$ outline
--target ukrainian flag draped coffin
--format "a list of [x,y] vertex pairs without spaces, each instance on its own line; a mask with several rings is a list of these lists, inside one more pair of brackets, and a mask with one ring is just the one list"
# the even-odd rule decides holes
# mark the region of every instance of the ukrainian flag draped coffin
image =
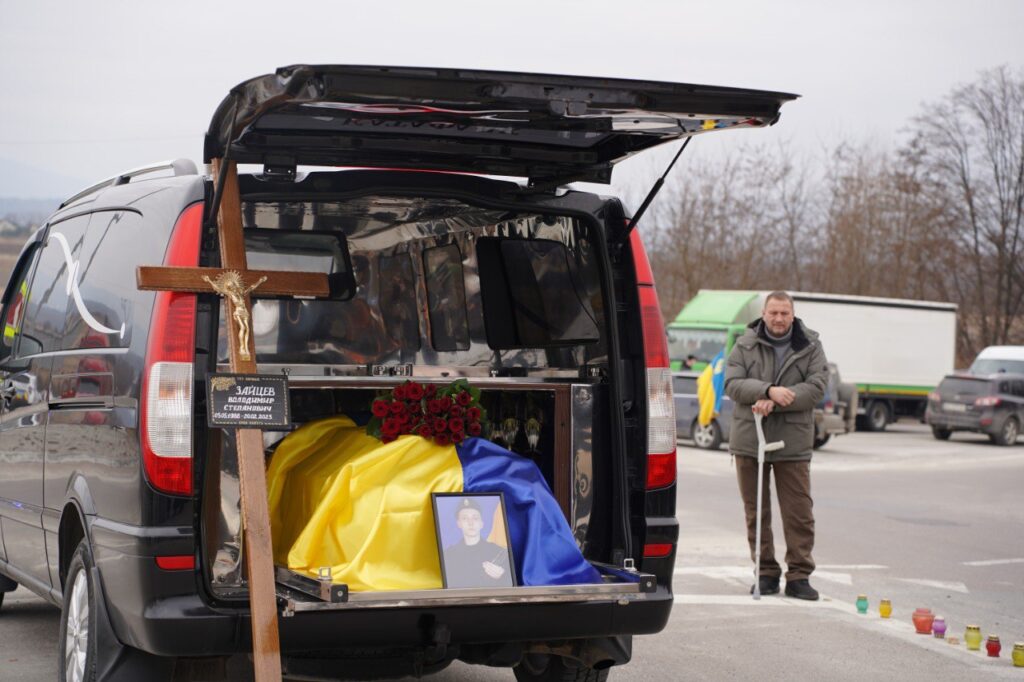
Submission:
[[430,493],[503,492],[513,554],[519,585],[551,585],[601,582],[600,575],[581,555],[557,502],[535,464],[484,439],[471,437],[458,446],[441,446],[418,436],[404,436],[386,444],[368,435],[348,417],[339,416],[308,423],[280,442],[267,473],[274,562],[313,576],[320,567],[331,566],[334,582],[347,584],[353,592],[442,588]]

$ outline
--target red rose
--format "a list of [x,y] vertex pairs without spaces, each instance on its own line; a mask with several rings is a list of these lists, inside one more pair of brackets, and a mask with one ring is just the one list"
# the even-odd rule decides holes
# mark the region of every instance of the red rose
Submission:
[[452,444],[457,444],[461,443],[465,439],[465,435],[461,432],[452,434],[451,438]]
[[444,432],[447,428],[448,424],[446,420],[440,417],[434,419],[432,425],[434,430],[439,433]]
[[411,381],[406,387],[405,393],[407,398],[411,400],[417,401],[423,398],[424,392],[422,385]]
[[398,437],[386,434],[382,434],[381,439],[382,443],[389,443],[393,441]]
[[405,388],[402,384],[394,388],[392,392],[393,398],[397,400],[405,400]]
[[437,389],[436,385],[432,384],[427,384],[424,389],[424,395],[427,399],[432,398],[436,395]]
[[410,414],[417,415],[421,414],[422,410],[422,406],[420,402],[415,402],[410,404],[408,409]]
[[433,432],[431,428],[427,424],[423,424],[418,427],[417,432],[418,435],[424,438],[430,438]]
[[455,432],[460,432],[464,430],[464,423],[462,419],[456,417],[448,420],[448,427],[450,431]]
[[477,422],[471,422],[467,428],[468,433],[472,436],[479,436],[482,431],[481,425]]
[[463,391],[458,394],[457,399],[458,404],[465,407],[469,405],[473,401],[472,396],[468,391]]
[[464,413],[464,409],[458,405],[453,405],[450,410],[449,413],[451,417],[462,417]]
[[372,413],[375,417],[382,418],[389,414],[389,405],[387,401],[380,399],[373,401],[371,408]]
[[478,421],[482,415],[480,408],[474,406],[467,408],[466,413],[466,418],[471,421]]
[[394,401],[390,404],[389,408],[392,414],[397,415],[402,413],[405,411],[405,407],[403,403],[399,401]]
[[453,403],[452,399],[448,396],[444,396],[444,397],[440,399],[441,406],[443,411],[448,411],[452,407]]
[[400,424],[394,418],[389,418],[385,420],[381,430],[383,435],[397,436],[401,428]]
[[428,400],[428,411],[432,414],[439,414],[442,410],[442,405],[441,401],[436,399]]
[[436,435],[434,439],[435,443],[442,446],[446,446],[450,444],[450,439],[447,433],[441,433]]

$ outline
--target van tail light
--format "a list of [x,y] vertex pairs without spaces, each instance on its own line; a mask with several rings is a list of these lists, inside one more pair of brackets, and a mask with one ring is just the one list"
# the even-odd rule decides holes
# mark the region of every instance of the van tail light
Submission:
[[927,395],[929,400],[935,402],[941,402],[942,399],[940,394],[937,392],[931,392]]
[[[148,482],[156,489],[166,493],[188,495],[192,494],[192,447],[194,342],[197,298],[195,294],[160,291],[156,293],[151,320],[143,378],[141,420],[143,463]],[[196,203],[184,210],[176,223],[164,260],[164,265],[198,267],[203,210],[203,203]]]
[[994,407],[1001,404],[1001,398],[994,396],[984,396],[976,399],[974,403],[975,407]]
[[638,232],[634,231],[629,235],[637,276],[646,368],[648,415],[648,453],[646,489],[664,488],[676,481],[676,425],[671,373],[664,325],[649,263]]

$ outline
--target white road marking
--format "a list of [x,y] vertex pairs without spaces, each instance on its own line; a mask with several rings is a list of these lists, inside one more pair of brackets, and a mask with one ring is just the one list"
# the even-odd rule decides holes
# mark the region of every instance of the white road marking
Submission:
[[895,580],[908,583],[945,590],[959,592],[964,594],[968,594],[969,590],[963,582],[950,582],[919,579],[895,578]]
[[842,573],[818,570],[816,568],[811,577],[831,582],[839,583],[845,585],[852,585],[852,576],[848,573]]
[[978,561],[962,562],[962,565],[976,567],[991,566],[1011,564],[1024,563],[1024,558],[1012,558],[1008,559],[1001,559]]
[[885,565],[871,564],[825,564],[817,566],[817,569],[833,570],[882,570],[890,568]]
[[[674,569],[674,575],[696,575],[713,579],[718,579],[737,584],[749,584],[753,578],[753,571],[751,567],[738,565],[725,565],[721,566],[684,566]],[[812,576],[827,581],[847,585],[852,585],[852,576],[848,573],[843,573],[828,571],[816,570]]]

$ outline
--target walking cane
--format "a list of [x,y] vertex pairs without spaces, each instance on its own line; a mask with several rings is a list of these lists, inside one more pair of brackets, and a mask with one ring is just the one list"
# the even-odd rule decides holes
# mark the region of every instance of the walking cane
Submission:
[[753,599],[757,600],[761,599],[760,588],[761,529],[762,491],[765,456],[766,452],[778,450],[784,447],[784,441],[778,441],[770,443],[766,443],[762,425],[763,415],[755,413],[754,417],[758,441],[758,459],[756,523],[755,558],[755,581],[753,595]]

